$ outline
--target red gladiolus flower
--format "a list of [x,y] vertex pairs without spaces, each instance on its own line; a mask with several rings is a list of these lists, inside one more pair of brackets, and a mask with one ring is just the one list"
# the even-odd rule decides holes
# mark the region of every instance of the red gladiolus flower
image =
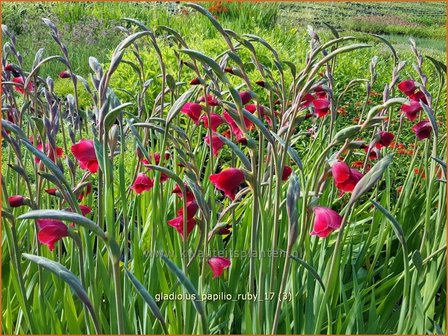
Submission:
[[71,76],[69,71],[65,70],[66,71],[61,71],[59,75],[59,77],[64,79],[66,78],[70,78]]
[[217,174],[213,174],[209,176],[210,181],[214,184],[216,188],[223,191],[227,197],[228,197],[233,201],[240,185],[244,182],[245,178],[242,170],[235,168],[228,168]]
[[315,216],[312,233],[311,231],[310,235],[316,235],[321,238],[325,238],[332,232],[339,228],[340,228],[342,221],[342,217],[335,211],[329,208],[323,207],[316,207],[313,209]]
[[24,196],[20,195],[13,195],[15,196],[10,196],[8,199],[10,207],[19,207],[25,205],[25,200],[26,200]]
[[302,98],[301,103],[303,108],[306,108],[312,104],[314,100],[314,96],[308,93]]
[[417,88],[414,81],[412,80],[404,80],[398,84],[398,89],[402,92],[407,96],[408,96],[414,93]]
[[249,102],[252,98],[251,94],[247,91],[244,91],[239,94],[242,101],[242,104],[245,105]]
[[199,119],[202,111],[202,107],[200,104],[196,103],[192,102],[194,103],[189,102],[191,103],[187,103],[182,107],[181,112],[182,113],[188,115],[193,121],[197,126],[199,123]]
[[[23,86],[25,83],[25,82],[24,78],[20,76],[21,77],[16,77],[12,79],[12,82],[19,84],[23,85],[22,86],[16,85],[13,86],[14,90],[22,94],[25,94],[25,90]],[[28,85],[28,91],[31,92],[34,90],[34,87],[31,81]]]
[[[195,201],[195,197],[192,191],[188,188],[186,184],[184,184],[186,189],[186,199],[187,203],[192,202],[190,201]],[[182,193],[181,189],[179,185],[175,185],[177,186],[172,190],[172,193],[176,194],[178,197],[182,198]]]
[[394,136],[392,133],[383,131],[380,131],[378,135],[379,136],[379,140],[375,143],[376,148],[380,149],[383,147],[388,147],[392,142],[394,138]]
[[314,92],[318,98],[326,98],[327,96],[327,92],[324,90],[322,85],[317,86],[314,90]]
[[219,106],[219,104],[218,100],[211,95],[207,95],[207,97],[203,96],[201,98],[200,96],[199,102],[205,102],[206,98],[207,98],[207,102],[209,106]]
[[37,219],[37,223],[40,229],[38,233],[38,239],[42,244],[46,244],[49,247],[50,251],[53,251],[55,247],[54,244],[61,239],[68,236],[68,228],[62,221],[50,219]]
[[87,216],[92,211],[90,207],[85,205],[81,205],[79,206],[81,211],[81,213],[84,215],[82,216]]
[[336,162],[331,168],[333,177],[335,181],[336,187],[342,192],[351,192],[359,181],[363,176],[358,170],[352,169],[344,162]]
[[315,108],[314,110],[318,117],[323,117],[327,115],[329,111],[330,102],[328,99],[322,98],[320,98],[313,101],[313,104]]
[[[366,155],[368,152],[368,156],[370,160],[376,160],[378,157],[377,149],[375,148],[371,148],[368,145],[362,145],[361,148],[365,151]],[[369,151],[369,147],[370,149]]]
[[[210,114],[211,126],[211,128],[215,133],[217,129],[224,121],[220,115],[218,114],[212,113],[214,114]],[[200,120],[203,122],[205,128],[206,126],[207,130],[210,126],[209,123],[209,119],[207,115],[203,115]]]
[[93,140],[84,140],[84,139],[73,145],[72,144],[71,150],[73,154],[79,163],[81,169],[90,171],[92,173],[96,173],[99,167],[94,146]]
[[264,88],[266,87],[266,82],[261,80],[257,81],[256,80],[256,84]]
[[284,166],[282,176],[282,180],[284,181],[288,180],[288,179],[292,172],[292,168],[289,166]]
[[195,78],[190,81],[190,85],[199,85],[201,82],[199,78],[197,77]]
[[416,135],[419,140],[422,140],[430,137],[430,136],[432,129],[431,123],[427,120],[422,120],[424,121],[421,121],[412,127],[412,130]]
[[422,110],[421,104],[417,101],[411,100],[409,105],[405,104],[404,103],[401,107],[401,110],[405,113],[406,117],[411,121],[414,121],[417,117],[418,113]]
[[[224,111],[223,115],[228,124],[229,124],[233,134],[234,134],[238,142],[243,142],[247,139],[244,136],[243,132],[238,126],[234,120],[227,111]],[[253,124],[246,118],[244,118],[244,119],[246,126],[253,126]]]
[[208,260],[208,263],[211,269],[213,274],[213,278],[216,278],[221,276],[224,270],[225,269],[229,268],[231,266],[231,262],[230,259],[223,257],[213,257]]
[[78,201],[82,201],[82,199],[91,193],[92,189],[92,184],[87,184],[87,185],[84,191],[80,193],[78,197]]
[[[159,165],[161,157],[160,153],[150,153],[149,156],[152,162],[148,161],[147,159],[143,159],[141,162],[144,164],[142,165],[147,165],[152,164]],[[164,155],[165,160],[168,160],[170,157],[170,153],[166,152]]]
[[[219,153],[220,149],[224,146],[224,142],[216,135],[212,135],[211,144],[213,156],[217,156]],[[208,134],[204,139],[206,143],[210,145],[210,138]]]
[[[50,147],[50,146],[47,142],[46,147],[46,153],[49,158],[54,162],[56,161],[55,159],[54,152]],[[63,148],[57,146],[56,149],[56,155],[59,159],[60,158],[63,156]],[[41,143],[36,146],[36,147],[38,150],[43,151],[43,147],[42,143]],[[39,164],[40,163],[40,159],[37,157],[35,157],[34,160],[36,164]]]
[[[196,213],[199,208],[196,202],[192,201],[187,204],[186,217],[187,215],[187,237],[193,229],[196,223],[196,221],[194,217]],[[183,239],[184,237],[184,232],[183,221],[184,209],[183,207],[177,212],[178,216],[175,218],[167,222],[168,224],[176,229],[182,237]]]
[[136,178],[133,185],[130,187],[138,194],[140,194],[145,191],[149,191],[153,186],[153,180],[152,180],[144,173],[139,173]]
[[45,192],[49,194],[49,195],[56,196],[57,190],[56,188],[48,188],[50,189],[45,189]]
[[14,68],[12,64],[8,64],[4,67],[4,71],[9,72],[14,70]]
[[428,104],[426,97],[423,92],[419,91],[418,91],[414,93],[409,95],[409,98],[414,101],[419,102],[420,100],[424,102],[426,104]]

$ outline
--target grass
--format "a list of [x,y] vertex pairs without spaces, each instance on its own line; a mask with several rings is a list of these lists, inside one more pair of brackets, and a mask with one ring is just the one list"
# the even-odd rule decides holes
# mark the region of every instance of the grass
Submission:
[[[303,28],[274,24],[296,9],[311,11],[302,24],[314,17],[330,17],[328,4],[273,5],[231,4],[205,4],[219,20],[197,5],[174,16],[156,5],[119,3],[33,4],[4,4],[4,21],[17,35],[17,42],[5,35],[3,40],[25,56],[23,64],[11,53],[2,54],[4,64],[16,64],[36,87],[22,95],[9,83],[11,72],[3,70],[2,173],[2,332],[6,334],[78,333],[127,334],[417,334],[446,332],[446,98],[444,64],[432,63],[428,56],[444,61],[441,50],[410,45],[399,39],[391,48],[377,39],[357,31],[355,39],[336,42],[330,31],[318,25],[313,39]],[[201,116],[230,113],[233,123],[228,120],[216,129],[224,144],[216,156],[204,138],[214,131],[195,121],[194,111],[181,110],[187,102],[198,102],[206,92],[218,98],[217,107],[207,100],[199,105]],[[375,12],[415,24],[410,5],[358,4],[338,4],[333,15]],[[428,101],[414,122],[407,119],[400,109],[409,100],[396,86],[404,79],[419,81]],[[63,67],[56,59],[30,73],[37,48],[45,46],[47,55],[64,55],[58,46],[63,42],[69,51]],[[370,158],[361,144],[374,146],[381,130],[393,133],[395,141],[377,152],[378,158]],[[335,166],[343,161],[359,175],[343,194]],[[273,125],[258,112],[252,113],[237,93],[249,90],[252,103],[263,106]],[[86,80],[88,91],[77,78],[77,98],[71,78],[55,79],[67,65]],[[318,84],[323,84],[331,112],[317,117]],[[429,137],[419,140],[411,129],[421,119],[431,120]],[[441,8],[422,5],[418,24],[433,29],[432,21],[423,19]],[[41,142],[63,149],[63,157],[35,149]],[[51,40],[51,29],[40,22],[42,15],[55,21],[60,35]],[[229,168],[239,171],[221,183],[210,177]],[[143,20],[151,32],[131,22],[119,21],[124,15]],[[325,239],[309,234],[313,230],[320,232],[318,223],[331,231]],[[118,24],[128,29],[132,43],[119,44],[128,35],[112,28]],[[218,255],[228,258],[229,266],[216,273]],[[41,219],[61,220],[49,234]],[[24,195],[23,205],[14,208],[10,195]],[[47,247],[44,232],[56,239],[54,252]],[[319,218],[317,207],[324,207],[337,213]],[[314,95],[310,107],[302,104],[305,92]],[[158,25],[167,25],[180,35],[163,33]],[[325,53],[309,49],[331,41]],[[247,32],[263,37],[270,45],[255,41]],[[156,163],[151,154],[170,152]],[[225,194],[220,190],[238,180],[233,188]],[[189,83],[198,75],[203,80],[196,86]],[[136,180],[147,190],[137,194]],[[395,30],[392,39],[406,38]],[[283,179],[284,166],[293,172]],[[186,235],[190,220],[194,222],[190,235]],[[172,192],[179,185],[183,198]],[[92,192],[80,197],[89,184]],[[90,147],[80,140],[93,140]],[[56,80],[54,91],[49,76]],[[82,214],[86,205],[92,212]],[[55,187],[56,194],[44,191]],[[402,70],[394,67],[402,60]],[[180,227],[172,227],[174,218]]]

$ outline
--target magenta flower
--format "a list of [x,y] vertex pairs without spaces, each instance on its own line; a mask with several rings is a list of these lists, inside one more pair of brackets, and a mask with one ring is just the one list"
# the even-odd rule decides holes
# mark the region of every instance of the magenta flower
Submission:
[[[51,149],[49,144],[47,143],[45,147],[46,147],[46,153],[49,158],[54,162],[56,161],[55,158],[54,151]],[[59,159],[60,158],[63,156],[63,148],[57,146],[56,149],[56,155]],[[40,151],[43,151],[43,147],[42,142],[35,147]],[[37,157],[35,157],[34,160],[36,164],[39,164],[40,163],[40,159]]]
[[27,204],[26,199],[24,196],[20,195],[13,195],[15,196],[10,196],[8,199],[10,207],[19,207]]
[[132,186],[131,187],[137,194],[141,194],[143,192],[148,191],[152,188],[154,183],[153,182],[145,173],[139,173],[136,178]]
[[316,235],[321,238],[325,238],[332,232],[339,228],[340,228],[342,221],[342,217],[335,211],[329,208],[323,207],[316,207],[313,209],[315,217],[312,232],[309,234]]
[[208,263],[211,269],[213,274],[213,278],[216,278],[221,276],[224,270],[225,269],[229,268],[231,266],[231,262],[230,259],[223,257],[213,257],[208,260]]
[[427,120],[423,120],[416,124],[412,127],[412,130],[416,135],[419,140],[422,140],[430,137],[432,129],[431,123]]
[[94,146],[93,140],[89,140],[81,139],[77,144],[72,145],[71,150],[74,156],[79,163],[81,169],[90,171],[92,173],[96,173],[99,167]]
[[406,117],[411,121],[414,121],[417,117],[418,113],[422,110],[421,104],[417,101],[411,100],[409,106],[408,104],[404,104],[401,106],[401,110],[405,113]]
[[50,219],[37,219],[37,223],[40,229],[38,233],[38,239],[42,244],[46,244],[49,247],[50,251],[53,251],[55,247],[54,244],[61,239],[68,236],[68,228],[62,221]]
[[217,174],[213,174],[209,176],[210,181],[214,184],[216,188],[223,191],[227,197],[228,197],[233,201],[240,185],[244,182],[245,178],[242,170],[235,168],[228,168]]
[[[184,185],[186,189],[186,199],[187,203],[192,202],[190,201],[195,201],[195,197],[192,191],[189,189],[185,183]],[[182,198],[182,193],[181,189],[179,185],[175,185],[177,186],[172,190],[172,193],[176,194],[178,197]]]
[[207,97],[204,96],[200,97],[199,102],[205,102],[207,98],[207,104],[210,106],[219,106],[219,103],[217,99],[211,95],[207,95]]
[[187,103],[182,107],[181,111],[184,115],[185,114],[191,118],[196,125],[200,124],[199,123],[199,119],[202,111],[202,107],[200,104],[192,102],[188,103]]
[[244,91],[239,94],[242,101],[242,104],[245,105],[249,102],[252,98],[251,94],[247,91]]
[[331,168],[333,177],[335,181],[336,187],[342,192],[351,192],[359,181],[363,176],[358,170],[352,169],[344,162],[336,162]]
[[[21,86],[17,85],[14,85],[13,88],[18,92],[22,94],[25,94],[25,90],[23,86],[25,83],[25,81],[23,77],[19,76],[12,79],[12,82],[19,84],[21,84]],[[27,90],[31,93],[34,89],[32,82],[29,82]]]
[[327,115],[329,111],[330,102],[328,99],[324,98],[320,98],[313,101],[314,109],[314,110],[318,117],[323,117]]
[[383,131],[380,131],[378,134],[379,139],[376,143],[375,146],[379,149],[381,149],[383,147],[388,147],[392,142],[394,138],[394,136],[392,133]]
[[[224,146],[224,142],[216,135],[212,135],[211,144],[213,156],[217,156],[219,153],[220,149]],[[208,134],[204,139],[206,143],[210,145],[210,138]]]
[[289,166],[284,166],[282,176],[282,180],[284,181],[288,180],[288,179],[292,172],[292,168]]
[[[195,200],[187,204],[186,216],[187,218],[187,237],[191,232],[194,228],[196,221],[194,217],[196,213],[199,208]],[[183,239],[184,237],[184,230],[183,223],[184,209],[183,207],[177,212],[178,216],[175,218],[167,222],[170,226],[174,227],[182,237]]]
[[[212,131],[216,132],[217,129],[224,121],[220,115],[218,114],[210,114],[211,126]],[[203,123],[205,128],[207,128],[207,130],[210,126],[209,123],[209,119],[207,115],[205,115],[200,118],[200,119]]]
[[398,89],[407,96],[409,96],[415,92],[417,88],[414,81],[412,80],[404,80],[398,84]]

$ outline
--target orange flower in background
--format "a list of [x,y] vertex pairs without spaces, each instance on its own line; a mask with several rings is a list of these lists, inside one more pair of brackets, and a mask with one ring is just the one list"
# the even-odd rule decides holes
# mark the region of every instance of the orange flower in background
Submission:
[[364,161],[360,160],[358,161],[356,161],[352,162],[352,167],[355,168],[362,168],[364,165]]
[[337,112],[342,115],[346,115],[347,113],[346,109],[343,107],[339,107],[341,108],[338,108]]
[[403,186],[400,186],[396,188],[396,192],[399,193],[401,193],[403,189]]
[[359,122],[360,118],[359,117],[355,117],[354,119],[353,117],[353,123],[356,124]]
[[414,174],[417,175],[421,176],[422,179],[426,179],[426,174],[424,170],[418,168],[414,168]]

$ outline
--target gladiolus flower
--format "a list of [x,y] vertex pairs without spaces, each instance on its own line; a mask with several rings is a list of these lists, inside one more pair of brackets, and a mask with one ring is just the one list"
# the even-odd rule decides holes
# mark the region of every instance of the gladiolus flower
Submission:
[[380,131],[378,135],[379,139],[375,144],[376,148],[380,149],[383,147],[388,147],[392,142],[394,138],[394,136],[392,133],[383,131]]
[[223,257],[213,257],[208,260],[208,263],[211,269],[213,274],[213,278],[216,278],[221,276],[224,270],[225,269],[229,268],[231,266],[231,262],[230,259]]
[[98,170],[98,163],[95,151],[93,140],[84,140],[84,139],[73,145],[72,144],[71,150],[73,154],[79,163],[81,169],[90,171],[92,173],[96,173]]
[[182,107],[181,112],[181,113],[185,114],[191,118],[196,125],[200,124],[199,123],[199,119],[202,111],[202,107],[200,104],[192,102],[188,103],[187,103]]
[[308,93],[303,97],[301,101],[302,107],[306,108],[312,104],[314,100],[314,96]]
[[200,96],[199,102],[205,102],[206,98],[207,98],[207,104],[210,106],[218,106],[219,104],[218,100],[211,95],[207,95],[207,97],[203,96],[201,98]]
[[[195,221],[194,217],[196,213],[199,208],[196,202],[192,201],[187,204],[186,216],[187,218],[187,237],[191,233],[196,223],[196,219]],[[183,221],[184,209],[183,207],[177,212],[178,216],[175,218],[167,222],[170,226],[174,227],[182,237],[183,239],[184,237],[184,230]]]
[[[54,151],[51,149],[49,144],[47,142],[46,147],[46,153],[49,158],[54,162],[56,161],[55,158]],[[63,148],[57,146],[56,149],[56,155],[59,159],[60,158],[63,156]],[[38,150],[43,151],[43,147],[42,143],[41,143],[36,146],[36,147]],[[34,160],[36,164],[39,164],[40,163],[40,159],[37,157],[35,157]]]
[[63,72],[62,70],[59,74],[59,77],[64,79],[66,78],[70,78],[71,76],[69,72],[70,71],[65,70]]
[[24,196],[20,195],[13,195],[15,196],[10,196],[8,199],[10,207],[19,207],[25,205],[26,205],[26,200]]
[[[224,145],[225,143],[216,135],[212,135],[211,144],[213,156],[217,156],[218,155],[220,150]],[[210,138],[208,134],[204,139],[206,143],[210,145]]]
[[412,127],[412,130],[416,135],[419,140],[422,140],[430,137],[430,136],[432,129],[431,123],[427,120],[422,120],[424,121],[421,121]]
[[370,160],[376,160],[378,157],[377,149],[375,148],[370,148],[367,144],[366,146],[365,144],[360,147],[365,151],[366,155],[368,152],[368,156]]
[[402,92],[407,96],[408,96],[414,93],[417,88],[414,81],[412,80],[404,80],[398,84],[398,89]]
[[266,82],[262,80],[257,81],[255,83],[261,87],[265,88],[266,86]]
[[87,216],[92,211],[90,207],[85,205],[79,205],[79,207],[83,216]]
[[[188,203],[195,200],[195,197],[192,191],[189,189],[185,183],[184,185],[186,189],[186,199],[187,203]],[[175,185],[177,186],[172,190],[172,193],[176,194],[178,197],[182,198],[182,191],[179,185]]]
[[[153,163],[153,161],[155,165],[159,165],[161,157],[160,153],[150,153],[149,156],[152,162],[148,161],[147,159],[143,159],[142,162],[145,165],[153,164]],[[164,155],[165,160],[168,160],[170,157],[170,153],[166,152]]]
[[82,201],[82,199],[91,193],[92,189],[92,184],[89,183],[85,188],[85,190],[79,194],[78,199],[78,201]]
[[[228,124],[229,124],[233,134],[234,134],[238,142],[243,142],[247,139],[244,136],[243,132],[238,126],[234,120],[227,111],[224,111],[223,115]],[[244,118],[245,124],[250,127],[254,125],[246,118]]]
[[329,208],[323,207],[316,207],[313,209],[315,216],[312,233],[311,231],[310,235],[316,235],[321,238],[325,238],[332,232],[339,228],[340,228],[342,221],[342,217],[335,211]]
[[344,162],[336,162],[331,168],[333,177],[335,181],[336,187],[342,192],[351,192],[359,181],[363,176],[358,170],[352,169]]
[[201,82],[199,78],[197,77],[195,78],[190,81],[190,85],[199,85]]
[[49,195],[56,196],[57,190],[56,188],[48,188],[50,189],[45,189],[45,192],[49,194]]
[[330,102],[328,99],[322,98],[320,98],[313,101],[314,109],[314,110],[318,117],[323,117],[327,115],[329,111]]
[[[19,84],[23,85],[22,86],[16,85],[13,86],[14,90],[22,94],[25,94],[25,90],[23,86],[25,83],[25,81],[23,77],[19,76],[12,79],[12,82]],[[32,92],[35,89],[31,81],[28,85],[28,91]]]
[[414,121],[417,117],[418,113],[422,110],[421,104],[417,101],[411,100],[409,106],[408,104],[404,104],[401,106],[401,110],[405,113],[406,117],[411,121]]
[[245,178],[242,170],[235,168],[228,168],[217,174],[213,174],[209,176],[210,181],[214,184],[216,188],[223,191],[227,197],[228,197],[233,201],[240,185],[244,182]]
[[419,102],[420,100],[424,102],[422,103],[428,104],[426,97],[422,91],[418,91],[414,93],[409,95],[409,98],[414,101]]
[[288,179],[292,172],[292,168],[289,166],[284,166],[282,176],[282,180],[284,181],[288,180]]
[[[217,129],[224,121],[220,115],[218,114],[212,113],[211,115],[210,113],[211,127],[212,131],[216,132]],[[209,119],[207,115],[203,115],[200,120],[203,122],[205,128],[206,126],[207,130],[210,126],[209,121]]]
[[247,91],[244,91],[239,94],[242,101],[242,104],[245,105],[249,102],[252,98],[251,94]]
[[145,191],[149,191],[153,186],[153,180],[152,180],[144,173],[139,173],[136,178],[133,185],[130,187],[138,194],[140,194]]
[[68,236],[68,228],[62,221],[50,219],[37,219],[37,223],[40,229],[38,233],[38,239],[42,244],[46,244],[49,247],[50,251],[53,251],[55,247],[54,244],[61,239]]
[[324,90],[322,85],[317,86],[314,90],[314,92],[318,98],[326,98],[327,96],[327,92]]

